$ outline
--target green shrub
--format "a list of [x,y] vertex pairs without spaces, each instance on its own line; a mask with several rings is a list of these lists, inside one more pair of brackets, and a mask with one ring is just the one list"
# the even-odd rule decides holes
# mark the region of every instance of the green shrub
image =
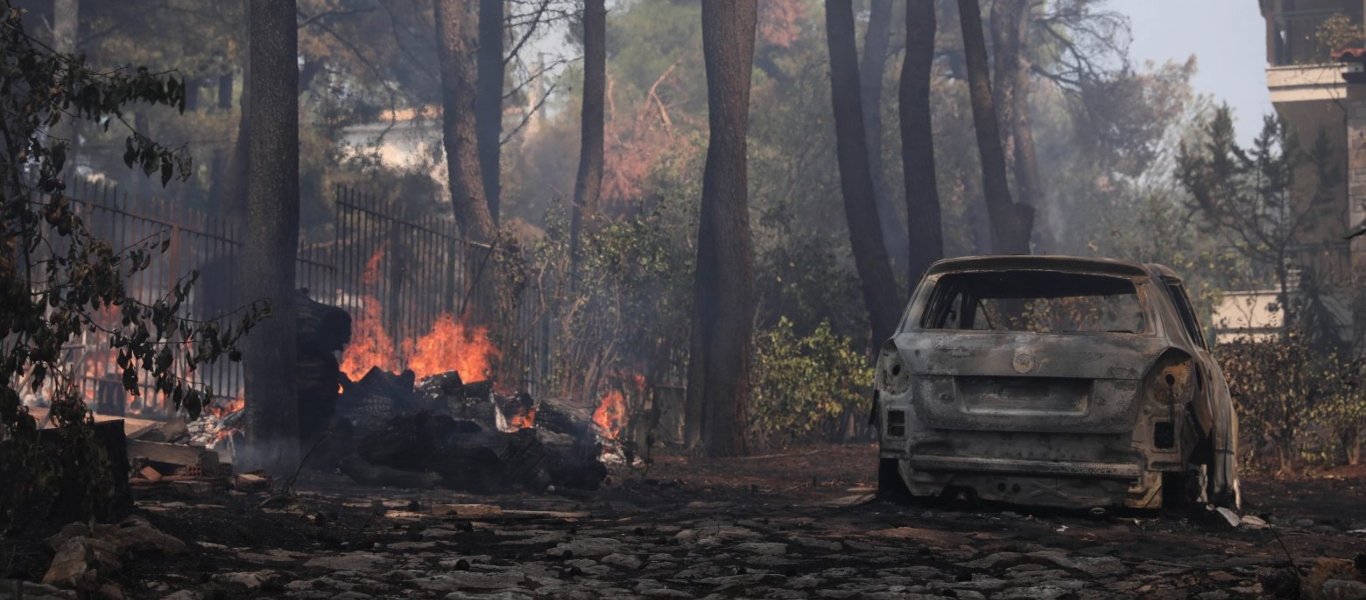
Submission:
[[794,443],[820,440],[838,441],[862,431],[862,423],[870,402],[873,370],[866,356],[854,350],[853,341],[834,333],[828,321],[822,321],[809,335],[799,336],[788,319],[780,318],[774,328],[759,332],[756,342],[755,384],[750,426],[751,434],[756,446],[779,447]]

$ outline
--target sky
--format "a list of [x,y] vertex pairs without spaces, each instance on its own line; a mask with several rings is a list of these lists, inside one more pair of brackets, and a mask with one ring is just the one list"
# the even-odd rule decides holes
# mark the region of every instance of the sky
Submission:
[[1191,82],[1197,93],[1209,96],[1216,102],[1227,102],[1233,110],[1239,141],[1245,143],[1251,141],[1260,129],[1263,116],[1272,112],[1265,76],[1265,23],[1254,0],[1110,0],[1109,7],[1130,16],[1132,31],[1131,57],[1137,67],[1148,60],[1158,63],[1173,61],[1182,62],[1193,54],[1197,60],[1197,71]]

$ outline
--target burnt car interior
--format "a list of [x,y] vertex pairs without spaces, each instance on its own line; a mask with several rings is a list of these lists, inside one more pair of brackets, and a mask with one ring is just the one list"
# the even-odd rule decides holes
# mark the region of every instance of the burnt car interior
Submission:
[[1008,271],[952,273],[942,277],[935,289],[923,317],[922,327],[933,329],[1000,331],[1025,331],[1037,333],[1148,333],[1150,329],[1148,311],[1132,280],[1123,277],[1052,271],[1017,270]]

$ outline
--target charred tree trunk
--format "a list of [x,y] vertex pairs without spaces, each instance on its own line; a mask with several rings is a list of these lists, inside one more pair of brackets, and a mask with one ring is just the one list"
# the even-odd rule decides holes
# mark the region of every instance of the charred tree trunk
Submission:
[[940,202],[937,185],[932,124],[931,85],[935,46],[936,19],[934,2],[917,0],[906,4],[906,47],[899,85],[899,112],[902,142],[902,166],[905,185],[909,241],[909,288],[913,291],[929,265],[943,257],[943,240]]
[[1015,186],[1015,195],[1020,205],[1035,206],[1039,198],[1040,184],[1028,112],[1029,85],[1028,66],[1023,53],[1024,44],[1023,40],[1032,10],[1033,0],[997,0],[993,7],[991,28],[994,48],[993,101],[1000,120],[1003,147],[1008,155],[1013,171]]
[[873,175],[870,169],[860,95],[857,51],[852,0],[829,0],[826,4],[827,41],[830,58],[831,94],[841,186],[851,245],[859,277],[865,306],[869,314],[873,343],[878,346],[891,335],[896,325],[900,309],[896,284],[883,242],[874,195]]
[[[246,214],[247,190],[248,133],[250,124],[250,113],[249,109],[252,83],[250,59],[242,64],[242,88],[239,98],[239,119],[237,135],[234,141],[231,153],[224,162],[224,170],[217,176],[220,181],[217,187],[218,192],[215,202],[219,214],[223,216],[236,226],[241,226],[241,215]],[[220,86],[227,86],[226,94],[228,105],[224,108],[230,108],[231,100],[231,76],[220,81]],[[250,14],[250,0],[243,0],[245,12]],[[245,36],[249,43],[251,32],[248,26]],[[224,98],[224,90],[220,87],[220,103]]]
[[1030,206],[1016,203],[1012,200],[1000,131],[992,96],[984,33],[978,0],[958,0],[970,96],[982,171],[985,200],[991,222],[993,252],[1000,254],[1028,254],[1033,212]]
[[255,99],[250,106],[248,181],[247,222],[243,261],[243,278],[248,298],[269,300],[271,309],[271,323],[255,329],[248,335],[244,366],[248,427],[247,462],[276,474],[286,474],[297,466],[299,425],[295,375],[296,347],[293,293],[299,226],[297,13],[294,0],[251,0],[249,17],[250,37],[249,52]]
[[580,247],[585,218],[590,221],[598,214],[604,163],[604,114],[606,70],[605,44],[606,12],[604,0],[585,0],[583,20],[584,52],[584,76],[581,119],[581,141],[579,161],[571,209],[570,253],[571,261],[571,284],[576,284],[580,259]]
[[889,50],[893,6],[891,0],[872,0],[870,4],[870,18],[865,38],[864,51],[859,67],[861,100],[869,169],[872,175],[873,194],[885,247],[894,269],[905,269],[908,252],[907,231],[887,190],[882,157],[883,140],[882,103],[883,84]]
[[753,286],[753,244],[748,220],[746,139],[757,11],[756,0],[702,0],[702,36],[708,95],[709,140],[704,173],[699,225],[695,291],[694,353],[690,357],[688,401],[701,407],[701,442],[708,456],[729,456],[747,453],[746,426],[751,393],[752,338],[756,301]]
[[479,0],[479,14],[477,64],[477,95],[475,102],[478,153],[484,192],[492,220],[495,224],[499,221],[501,188],[500,169],[503,97],[503,87],[505,75],[503,50],[504,42],[504,0]]
[[251,80],[249,66],[243,73],[243,87],[240,98],[238,131],[230,154],[224,162],[224,172],[220,174],[219,194],[217,205],[221,215],[240,226],[241,216],[246,213],[247,195],[247,177],[249,153],[248,143],[250,126],[250,96]]
[[[476,87],[470,3],[462,0],[435,0],[435,15],[443,101],[443,141],[446,157],[449,189],[454,215],[463,237],[470,242],[492,245],[496,240],[496,230],[484,189],[477,149],[475,106]],[[481,269],[481,276],[473,283],[472,304],[465,309],[479,324],[494,326],[497,298],[493,276],[488,269]]]

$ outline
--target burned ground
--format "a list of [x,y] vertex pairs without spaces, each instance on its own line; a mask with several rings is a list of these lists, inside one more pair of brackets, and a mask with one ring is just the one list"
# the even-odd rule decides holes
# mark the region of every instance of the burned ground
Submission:
[[[1293,481],[1251,480],[1247,487],[1248,514],[1261,515],[1274,525],[1268,529],[1233,528],[1213,515],[1034,511],[1022,507],[885,503],[871,499],[875,447],[858,445],[796,450],[778,455],[703,462],[663,456],[648,473],[619,469],[605,488],[596,492],[484,495],[360,487],[340,477],[314,477],[303,482],[295,501],[273,500],[263,492],[207,492],[203,487],[168,484],[145,487],[137,511],[156,527],[188,543],[189,551],[171,556],[145,555],[128,558],[115,579],[129,598],[221,598],[254,596],[291,598],[664,597],[882,597],[1035,598],[1136,596],[1151,597],[1265,597],[1294,582],[1287,569],[1291,559],[1306,575],[1321,557],[1352,559],[1366,547],[1366,508],[1361,505],[1362,472]],[[20,578],[38,580],[51,555],[36,538],[23,547],[13,563]]]

